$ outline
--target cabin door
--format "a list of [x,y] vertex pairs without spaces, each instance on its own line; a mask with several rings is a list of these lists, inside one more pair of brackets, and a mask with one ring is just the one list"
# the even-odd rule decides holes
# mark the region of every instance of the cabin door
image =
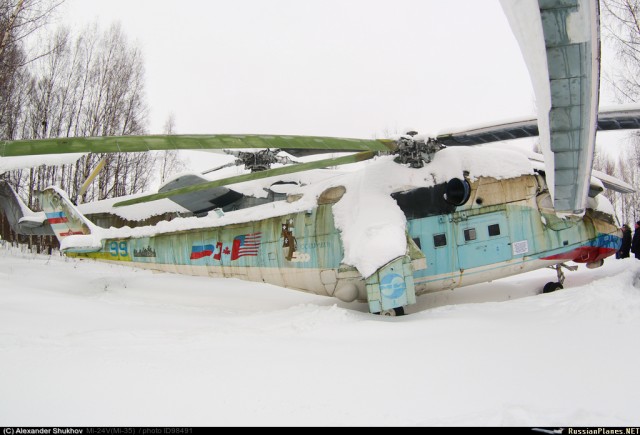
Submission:
[[460,269],[465,270],[510,260],[512,256],[509,232],[506,215],[503,211],[470,217],[457,223],[456,237],[458,248],[458,261]]

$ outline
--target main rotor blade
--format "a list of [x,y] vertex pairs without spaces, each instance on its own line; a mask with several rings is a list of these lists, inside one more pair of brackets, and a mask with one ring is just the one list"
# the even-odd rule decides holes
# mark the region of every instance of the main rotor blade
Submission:
[[251,148],[276,148],[286,150],[331,150],[341,152],[380,151],[388,151],[393,148],[394,141],[388,140],[375,140],[327,137],[271,135],[148,135],[142,136],[75,137],[10,141],[0,142],[0,157],[20,156],[46,154],[81,153],[85,152],[100,153],[125,152],[136,152],[154,150],[195,150],[218,149]]
[[373,158],[377,153],[370,151],[366,151],[351,155],[288,166],[226,178],[184,187],[161,193],[147,195],[132,199],[116,203],[112,206],[118,207],[147,202],[170,197],[177,195],[204,190],[215,187],[229,185],[242,182],[249,181],[281,175],[294,173],[312,169],[318,169],[327,167],[359,162]]
[[239,164],[234,161],[235,162],[232,162],[203,171],[200,173],[203,175],[229,167],[233,166],[237,166]]
[[466,146],[483,144],[492,142],[538,136],[538,130],[537,119],[525,118],[525,119],[510,121],[499,124],[494,124],[459,132],[444,134],[437,136],[436,140],[441,143],[447,146]]
[[84,194],[91,184],[95,178],[100,172],[104,167],[106,163],[106,159],[107,158],[103,157],[96,166],[90,174],[82,185],[78,193],[79,198]]
[[[537,119],[533,118],[523,118],[516,120],[474,128],[464,131],[448,133],[437,136],[437,141],[448,146],[467,146],[528,137],[535,137],[539,135]],[[640,129],[640,107],[636,105],[627,105],[623,106],[603,108],[598,114],[597,131],[605,131],[631,129]]]

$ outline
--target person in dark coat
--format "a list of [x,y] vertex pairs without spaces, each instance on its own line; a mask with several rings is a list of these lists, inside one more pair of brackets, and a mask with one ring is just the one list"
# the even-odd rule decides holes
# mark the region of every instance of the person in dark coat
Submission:
[[632,240],[631,246],[631,250],[635,255],[635,259],[640,259],[640,221],[638,221],[635,225],[635,229]]
[[630,251],[632,243],[632,234],[629,225],[625,224],[622,227],[622,243],[620,248],[618,252],[618,258],[628,258],[630,255]]

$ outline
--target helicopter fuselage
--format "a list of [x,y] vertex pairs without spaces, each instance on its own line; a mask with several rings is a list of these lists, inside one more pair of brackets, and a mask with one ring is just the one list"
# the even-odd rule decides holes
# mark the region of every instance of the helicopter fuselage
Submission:
[[606,199],[600,193],[589,199],[590,207],[582,217],[558,217],[553,211],[543,175],[534,174],[502,179],[480,177],[471,181],[462,179],[396,193],[392,195],[406,216],[406,254],[386,264],[370,276],[364,277],[356,267],[343,263],[344,249],[341,233],[334,221],[333,207],[343,199],[344,187],[333,187],[322,194],[316,207],[304,211],[222,226],[154,234],[146,237],[105,238],[94,252],[76,252],[84,249],[69,249],[66,254],[167,272],[215,277],[231,277],[270,284],[350,301],[368,302],[371,313],[415,303],[415,296],[484,282],[570,261],[596,266],[618,249],[621,237],[613,216],[608,212]]

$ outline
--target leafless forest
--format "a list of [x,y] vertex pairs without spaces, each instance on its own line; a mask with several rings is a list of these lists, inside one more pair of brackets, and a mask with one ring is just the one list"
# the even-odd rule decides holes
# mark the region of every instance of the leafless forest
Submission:
[[[53,25],[52,20],[64,0],[0,0],[0,139],[7,140],[79,136],[134,135],[147,133],[145,89],[144,53],[132,44],[116,22],[105,30],[89,24],[82,31]],[[9,181],[30,208],[38,209],[37,197],[32,193],[51,184],[60,185],[74,201],[85,202],[131,194],[147,190],[155,175],[163,180],[179,167],[180,163],[175,152],[161,153],[88,154],[71,164],[8,171],[0,176]],[[616,61],[603,66],[601,88],[621,103],[639,102],[640,96],[640,0],[601,0],[602,47]],[[615,161],[602,152],[596,153],[595,168],[620,178],[640,189],[640,151],[637,132],[625,152]],[[615,207],[620,223],[640,220],[640,193],[623,195],[610,191],[606,193]],[[85,191],[81,191],[82,184],[103,159],[105,166]],[[164,133],[173,133],[173,118],[168,118]]]

